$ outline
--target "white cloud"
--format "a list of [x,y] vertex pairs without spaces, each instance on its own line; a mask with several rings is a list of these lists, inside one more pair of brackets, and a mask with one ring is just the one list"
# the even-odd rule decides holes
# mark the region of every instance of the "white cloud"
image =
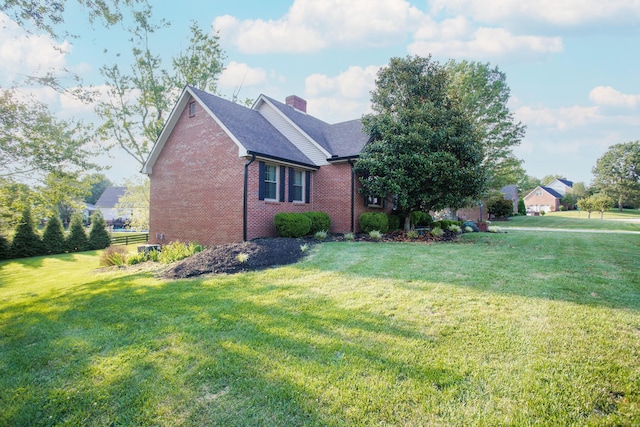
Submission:
[[588,97],[595,103],[604,106],[619,106],[633,108],[640,104],[640,94],[625,94],[617,90],[610,86],[600,86],[591,90]]
[[261,19],[240,21],[234,17],[226,15],[215,18],[212,26],[219,31],[222,38],[235,45],[243,52],[250,53],[295,52],[314,52],[336,44],[345,43],[368,45],[384,45],[394,38],[418,28],[420,22],[425,19],[425,14],[404,0],[379,0],[373,3],[369,0],[335,0],[331,2],[311,0],[295,0],[287,14],[279,19],[266,21]]
[[506,56],[515,57],[559,53],[563,51],[563,43],[559,37],[551,37],[524,35],[516,35],[503,28],[491,28],[483,27],[474,29],[471,23],[461,16],[450,20],[446,20],[439,24],[432,25],[415,33],[416,40],[407,48],[411,54],[426,55],[430,53],[436,55],[445,55],[449,57],[466,58],[502,57]]
[[351,66],[345,71],[334,77],[320,74],[309,75],[305,80],[305,93],[308,103],[308,110],[310,114],[332,123],[360,118],[364,114],[370,112],[370,91],[374,89],[377,72],[381,67],[372,65],[367,67]]
[[519,26],[523,23],[529,25],[533,22],[556,26],[572,27],[595,23],[599,25],[606,23],[617,25],[624,23],[636,25],[640,15],[640,3],[636,0],[567,0],[563,1],[553,0],[533,0],[523,1],[501,0],[431,0],[432,13],[446,13],[460,14],[470,17],[475,21],[495,24]]
[[524,106],[517,109],[514,114],[516,120],[520,121],[527,125],[545,128],[554,128],[561,131],[565,131],[574,128],[592,124],[599,121],[603,118],[599,110],[598,106],[592,107],[574,106],[555,109],[547,108],[535,108],[528,106]]
[[233,61],[226,65],[225,69],[221,74],[219,80],[219,85],[224,88],[228,88],[237,89],[241,87],[254,86],[265,83],[267,79],[267,74],[263,68],[253,68],[245,63],[240,63]]
[[1,73],[4,77],[0,83],[9,84],[19,76],[34,75],[42,75],[48,71],[65,67],[67,54],[71,53],[72,45],[66,41],[58,43],[46,35],[40,35],[28,34],[13,21],[4,14],[0,12],[0,67]]

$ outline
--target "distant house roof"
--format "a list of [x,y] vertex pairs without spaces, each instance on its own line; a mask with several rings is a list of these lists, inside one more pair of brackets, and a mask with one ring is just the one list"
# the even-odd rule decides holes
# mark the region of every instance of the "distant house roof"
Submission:
[[555,190],[549,187],[542,186],[539,188],[541,188],[546,191],[553,196],[559,199],[563,198],[562,194],[561,194]]
[[565,179],[558,179],[559,182],[561,182],[567,186],[572,188],[573,186],[573,182]]
[[124,195],[126,191],[126,187],[107,187],[97,201],[94,207],[101,209],[113,209],[118,202],[120,198]]
[[510,184],[512,185],[507,185],[503,187],[500,191],[507,199],[512,200],[516,200],[518,197],[518,193],[517,186],[514,184]]

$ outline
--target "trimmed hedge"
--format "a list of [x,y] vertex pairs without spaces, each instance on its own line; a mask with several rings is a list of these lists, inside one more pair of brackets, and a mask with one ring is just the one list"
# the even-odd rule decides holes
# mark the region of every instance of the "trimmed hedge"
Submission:
[[444,219],[439,221],[432,223],[432,227],[435,228],[435,227],[439,227],[443,230],[448,230],[450,225],[453,225],[462,226],[462,222],[461,221],[453,220],[448,220]]
[[274,223],[278,237],[293,237],[295,238],[307,235],[310,231],[312,222],[310,218],[304,214],[300,213],[277,213],[274,218]]
[[401,217],[397,215],[389,214],[388,217],[388,229],[393,231],[396,230],[400,230],[401,228]]
[[361,229],[364,233],[368,233],[372,231],[379,231],[382,233],[388,232],[389,227],[389,223],[387,214],[383,213],[373,212],[366,212],[360,215],[359,221]]
[[331,223],[330,218],[328,214],[324,212],[319,212],[311,211],[302,213],[311,220],[311,225],[310,229],[309,234],[316,235],[314,234],[320,231],[328,231],[330,227]]
[[413,211],[411,214],[411,224],[414,226],[425,226],[429,227],[433,223],[433,219],[430,214],[425,212],[419,211]]

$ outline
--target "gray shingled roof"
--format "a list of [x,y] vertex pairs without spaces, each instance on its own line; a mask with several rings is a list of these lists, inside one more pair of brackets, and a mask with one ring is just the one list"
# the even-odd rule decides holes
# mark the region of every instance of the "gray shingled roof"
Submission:
[[333,156],[342,157],[356,156],[360,154],[365,145],[369,141],[369,136],[362,131],[362,122],[358,119],[334,124],[330,124],[314,117],[299,111],[290,106],[269,97],[263,96],[268,100],[286,116]]
[[510,200],[516,199],[518,194],[517,187],[515,184],[510,184],[512,185],[507,185],[503,187],[500,191],[503,195],[507,196]]
[[114,208],[119,201],[120,197],[124,195],[126,191],[126,187],[107,187],[102,194],[95,204],[95,208],[104,209],[110,209]]
[[266,120],[259,112],[192,87],[189,87],[193,92],[240,142],[249,152],[273,158],[287,160],[309,166],[314,166],[313,162]]

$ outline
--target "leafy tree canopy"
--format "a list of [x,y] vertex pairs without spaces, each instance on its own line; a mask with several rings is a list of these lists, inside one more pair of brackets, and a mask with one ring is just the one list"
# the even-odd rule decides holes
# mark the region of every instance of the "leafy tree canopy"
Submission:
[[621,211],[625,203],[634,204],[640,203],[640,141],[622,143],[611,146],[597,162],[592,171],[595,178],[594,185],[597,189],[616,200],[619,208]]
[[440,210],[448,207],[457,208],[480,196],[486,185],[483,147],[474,125],[461,106],[460,101],[450,93],[447,71],[430,57],[392,58],[388,66],[378,72],[375,89],[372,93],[372,108],[374,112],[363,117],[363,128],[371,137],[355,165],[364,193],[383,196],[394,195],[397,199],[398,208],[405,213],[405,230],[410,226],[410,213],[415,210]]
[[124,217],[130,217],[128,224],[130,227],[141,230],[149,230],[149,224],[150,190],[150,182],[148,178],[144,177],[137,180],[127,180],[125,183],[126,190],[124,195],[120,197],[116,208],[119,214]]
[[516,122],[507,105],[510,97],[510,89],[507,84],[505,73],[487,63],[464,61],[458,62],[451,60],[444,66],[450,76],[449,89],[452,95],[460,99],[462,107],[474,123],[484,150],[483,164],[487,173],[487,188],[499,189],[506,185],[516,183],[525,172],[522,166],[522,160],[516,158],[512,150],[520,144],[526,130],[526,126],[520,122]]

